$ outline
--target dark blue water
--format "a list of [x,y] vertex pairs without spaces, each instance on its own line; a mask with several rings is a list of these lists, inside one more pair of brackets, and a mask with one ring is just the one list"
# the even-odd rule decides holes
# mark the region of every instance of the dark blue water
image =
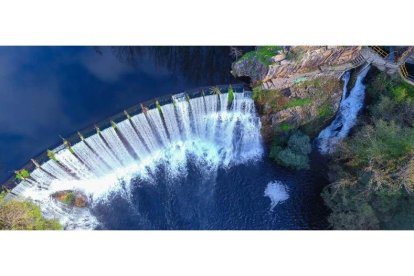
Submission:
[[[276,167],[269,160],[265,159],[260,162],[256,162],[219,170],[217,174],[206,175],[201,167],[189,162],[189,172],[187,177],[182,177],[172,182],[167,181],[164,168],[160,167],[157,173],[153,175],[157,184],[135,181],[130,196],[126,196],[121,193],[115,193],[106,201],[97,204],[92,211],[101,224],[97,229],[173,229],[178,230],[187,229],[244,230],[297,229],[318,229],[325,228],[324,214],[325,210],[314,199],[319,198],[314,183],[318,180],[311,171],[305,172],[292,172]],[[270,206],[270,199],[264,196],[264,191],[268,183],[276,180],[281,182],[288,187],[289,198],[285,201],[281,202],[272,210]]]
[[19,169],[30,159],[55,144],[61,142],[59,135],[65,137],[138,103],[163,95],[180,92],[201,86],[237,82],[230,73],[230,68],[233,58],[229,55],[230,51],[229,47],[81,47],[0,47],[0,184],[12,175],[14,170]]
[[[66,136],[138,103],[163,95],[183,91],[201,86],[239,82],[230,75],[231,59],[229,47],[164,47],[160,48],[66,47],[0,47],[0,183],[11,177],[13,171],[20,168],[32,157],[60,142],[59,135]],[[130,200],[115,194],[108,202],[96,205],[92,211],[101,223],[98,229],[320,229],[326,227],[326,210],[319,195],[321,188],[326,182],[317,170],[302,172],[293,172],[277,167],[266,158],[258,163],[241,165],[219,170],[217,174],[206,177],[201,168],[190,164],[188,176],[179,178],[172,183],[166,180],[162,166],[154,177],[157,184],[135,182]],[[289,199],[279,204],[271,211],[269,198],[264,196],[264,191],[268,183],[275,180],[283,182],[289,189]]]

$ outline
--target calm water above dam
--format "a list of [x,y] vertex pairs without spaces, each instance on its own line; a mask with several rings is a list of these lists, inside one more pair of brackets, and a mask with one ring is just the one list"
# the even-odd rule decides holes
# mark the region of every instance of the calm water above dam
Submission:
[[[264,146],[260,138],[260,125],[251,100],[240,95],[236,97],[235,106],[226,112],[225,95],[217,106],[217,97],[210,98],[203,104],[194,99],[187,107],[185,101],[179,103],[179,107],[162,106],[165,120],[163,125],[155,108],[150,122],[165,130],[153,136],[148,129],[145,146],[132,145],[138,153],[145,151],[140,160],[157,153],[160,159],[148,163],[143,172],[121,180],[108,179],[97,184],[98,190],[85,174],[85,181],[91,182],[91,188],[85,188],[93,203],[86,215],[94,218],[95,223],[86,225],[75,218],[62,219],[68,228],[125,229],[295,229],[324,228],[326,211],[319,196],[324,181],[317,171],[291,172],[277,167],[266,158]],[[1,164],[1,179],[5,180],[11,173],[41,151],[60,142],[58,134],[65,136],[123,110],[130,106],[162,95],[180,92],[201,86],[239,82],[230,75],[231,58],[227,47],[210,47],[181,49],[165,48],[156,51],[134,50],[127,48],[59,47],[2,47],[0,53],[4,58],[0,65],[0,76],[3,98],[0,111],[0,117],[3,127],[0,133]],[[133,163],[133,158],[121,147],[100,158],[105,160],[105,166],[96,164],[93,160],[88,161],[98,175],[104,175],[106,166],[115,167]],[[48,205],[47,195],[30,190],[24,194]],[[124,123],[120,128],[125,135],[134,138]],[[69,184],[51,184],[52,190]],[[88,141],[99,148],[99,142],[92,139]],[[107,132],[103,135],[109,139],[116,138]],[[174,108],[180,110],[180,116],[173,112]],[[83,152],[80,144],[75,150]],[[136,123],[142,122],[137,116]]]

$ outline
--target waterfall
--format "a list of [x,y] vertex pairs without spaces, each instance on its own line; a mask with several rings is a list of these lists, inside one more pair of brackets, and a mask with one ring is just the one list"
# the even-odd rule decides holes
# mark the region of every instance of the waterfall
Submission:
[[172,103],[168,103],[149,110],[143,109],[142,113],[131,115],[125,112],[126,116],[124,120],[114,123],[105,129],[97,129],[97,133],[85,138],[80,134],[81,140],[70,147],[62,145],[53,150],[55,158],[48,160],[30,172],[31,179],[27,179],[18,184],[12,191],[13,196],[29,198],[38,203],[46,217],[58,217],[67,229],[94,228],[98,223],[91,213],[89,208],[81,209],[65,207],[50,197],[54,192],[66,190],[78,190],[87,195],[92,202],[106,199],[111,193],[118,192],[128,194],[133,179],[150,179],[160,165],[166,166],[171,177],[186,174],[186,166],[189,156],[201,164],[206,173],[238,164],[261,159],[263,152],[260,133],[260,121],[256,113],[254,103],[250,96],[250,92],[234,93],[234,100],[229,107],[227,93],[216,95],[205,95],[191,99],[183,94],[177,94],[172,97]]
[[323,130],[322,130],[317,138],[318,147],[321,153],[326,154],[332,152],[338,142],[347,136],[352,127],[356,124],[357,116],[363,106],[365,95],[365,86],[363,82],[371,66],[366,66],[363,70],[360,71],[355,82],[355,84],[348,95],[347,87],[350,79],[350,72],[346,72],[342,78],[344,83],[343,86],[342,98],[337,115],[331,124]]

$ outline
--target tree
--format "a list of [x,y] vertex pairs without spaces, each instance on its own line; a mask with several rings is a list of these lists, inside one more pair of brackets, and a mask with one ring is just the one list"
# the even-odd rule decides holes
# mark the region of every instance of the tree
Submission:
[[283,139],[275,139],[270,152],[270,157],[278,163],[283,166],[290,168],[299,170],[304,169],[309,169],[309,158],[308,156],[311,151],[310,137],[306,135],[299,131],[294,131],[290,136],[287,142]]
[[29,201],[22,201],[12,200],[4,203],[5,192],[2,192],[0,198],[0,229],[3,230],[61,230],[62,227],[57,220],[53,219],[46,219],[43,217],[39,206]]

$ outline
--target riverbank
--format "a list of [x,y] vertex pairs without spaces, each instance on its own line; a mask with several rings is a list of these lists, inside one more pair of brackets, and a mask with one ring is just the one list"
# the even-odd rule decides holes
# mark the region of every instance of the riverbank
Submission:
[[[412,229],[414,225],[414,218],[411,214],[413,204],[412,193],[414,185],[414,165],[413,161],[414,137],[413,123],[414,119],[414,88],[404,82],[395,73],[392,77],[374,68],[364,82],[367,86],[366,95],[363,86],[354,91],[351,87],[357,86],[359,81],[356,74],[351,74],[345,82],[342,97],[338,89],[339,80],[332,77],[331,72],[324,75],[310,68],[302,69],[313,74],[312,79],[297,77],[297,72],[314,52],[315,48],[310,48],[301,55],[295,56],[296,68],[289,67],[292,61],[282,63],[292,53],[281,50],[270,59],[270,64],[261,68],[261,73],[252,75],[252,83],[255,88],[254,98],[262,120],[262,132],[269,149],[269,155],[279,164],[296,170],[309,169],[309,156],[307,136],[312,139],[333,119],[339,107],[344,114],[338,113],[330,129],[325,130],[324,136],[334,139],[336,145],[334,150],[329,150],[330,154],[322,157],[314,149],[311,155],[316,156],[316,162],[310,162],[316,166],[324,184],[319,186],[324,202],[332,212],[327,215],[330,226],[335,229]],[[333,89],[321,88],[321,93],[313,97],[311,91],[319,86],[325,78],[331,79]],[[320,103],[330,99],[329,111],[326,120],[319,120],[317,115],[326,114]],[[240,64],[247,64],[243,61],[233,65],[233,72],[244,74],[250,70],[240,70]],[[269,81],[269,71],[275,71],[274,67],[279,67],[280,76],[273,74],[270,80],[273,86],[265,84]],[[339,104],[340,100],[347,96],[347,91],[351,91],[351,101]],[[354,109],[353,117],[349,118],[348,109]],[[317,114],[308,111],[313,109],[320,110]],[[279,63],[272,65],[275,59],[280,59]],[[270,89],[278,85],[280,89]],[[293,93],[299,89],[302,93]],[[322,54],[325,49],[319,49]],[[322,64],[317,64],[319,70]],[[348,123],[344,119],[352,121]]]

